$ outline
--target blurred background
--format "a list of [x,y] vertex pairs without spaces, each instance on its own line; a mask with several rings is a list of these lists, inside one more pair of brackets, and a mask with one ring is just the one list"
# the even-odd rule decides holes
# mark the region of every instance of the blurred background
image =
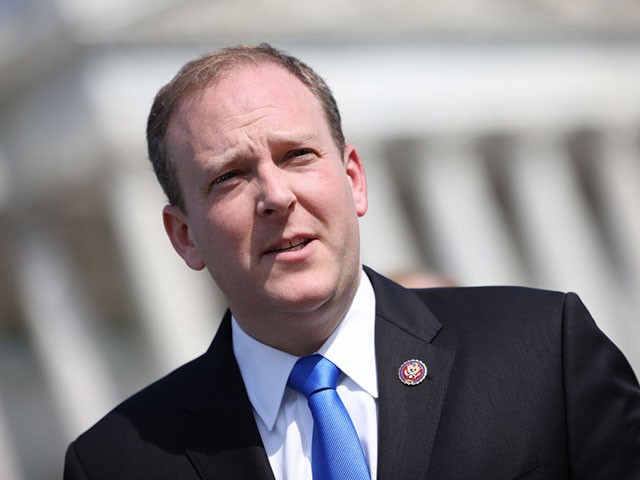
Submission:
[[416,278],[423,284],[518,284],[579,292],[600,326],[626,353],[636,372],[640,372],[640,153],[640,3],[633,0],[552,0],[350,1],[300,2],[287,0],[0,0],[0,401],[0,479],[60,479],[66,444],[129,394],[207,349],[225,305],[206,274],[189,271],[172,250],[161,226],[162,195],[148,164],[144,139],[145,119],[156,91],[190,58],[223,45],[267,41],[303,59],[327,79],[341,107],[347,138],[357,145],[369,178],[370,210],[362,221],[364,262],[384,273]]

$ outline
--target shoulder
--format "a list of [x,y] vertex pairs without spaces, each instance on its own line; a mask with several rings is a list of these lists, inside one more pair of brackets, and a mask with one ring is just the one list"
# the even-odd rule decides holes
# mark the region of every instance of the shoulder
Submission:
[[119,404],[79,438],[78,443],[91,442],[92,438],[104,437],[125,438],[132,435],[139,436],[162,436],[162,431],[171,428],[177,411],[183,409],[194,389],[194,384],[200,381],[200,366],[205,360],[201,357],[184,365],[142,389]]
[[159,475],[169,472],[178,473],[189,469],[184,464],[187,460],[178,454],[184,450],[180,443],[182,425],[188,413],[185,409],[187,396],[193,391],[192,382],[198,380],[200,365],[203,361],[202,357],[187,364],[148,386],[121,403],[72,443],[68,449],[65,464],[65,479],[88,478],[104,479],[111,478],[139,478],[151,472],[155,472]]
[[450,317],[452,321],[463,318],[472,318],[481,323],[496,322],[504,326],[516,323],[529,322],[533,321],[539,325],[552,321],[557,321],[562,315],[568,298],[579,300],[575,294],[524,287],[510,286],[490,286],[486,287],[460,287],[413,290],[442,322]]
[[443,287],[419,289],[407,289],[367,267],[364,267],[374,286],[377,301],[382,301],[385,305],[411,301],[417,297],[424,304],[438,317],[443,316],[466,314],[504,314],[508,315],[520,313],[555,314],[562,310],[562,306],[567,294],[561,292],[518,286]]
[[562,292],[515,286],[481,286],[479,287],[448,287],[411,290],[424,300],[434,312],[445,313],[452,309],[456,311],[475,311],[479,308],[498,313],[516,312],[557,313],[561,309],[567,294]]
[[562,326],[567,302],[580,301],[576,295],[524,287],[500,286],[490,287],[453,287],[412,290],[421,299],[442,325],[441,336],[450,341],[472,348],[480,342],[486,346],[496,346],[501,345],[501,349],[517,348],[525,344],[543,346],[555,349],[559,348],[562,340]]
[[366,269],[372,281],[376,295],[376,305],[377,313],[384,317],[393,319],[404,328],[420,332],[425,324],[430,332],[439,331],[438,337],[445,337],[448,341],[464,340],[465,336],[485,336],[488,341],[498,340],[503,336],[520,336],[531,334],[535,337],[542,332],[554,332],[559,335],[566,301],[573,299],[580,303],[579,299],[573,294],[516,286],[448,287],[421,289],[407,289],[380,275],[370,269]]
[[553,353],[555,357],[562,347],[567,322],[583,327],[595,326],[591,317],[576,294],[522,287],[499,286],[497,287],[464,287],[415,290],[415,294],[419,296],[442,325],[441,335],[446,339],[472,350],[480,344],[488,348],[494,347],[506,352],[511,351],[515,354],[547,355]]
[[171,430],[180,420],[179,416],[198,408],[204,403],[215,401],[218,397],[214,385],[223,378],[233,377],[238,368],[232,353],[229,320],[225,317],[208,351],[147,386],[118,405],[94,426],[79,438],[80,441],[96,436],[107,435],[114,430],[119,431],[126,428],[135,429],[139,434],[154,435],[161,435],[164,430]]
[[[121,403],[71,444],[68,450],[65,471],[70,473],[65,478],[127,479],[132,478],[191,478],[195,473],[186,452],[201,440],[210,448],[224,436],[221,431],[228,432],[230,427],[237,428],[240,421],[246,421],[251,411],[231,346],[230,321],[225,317],[208,351],[204,354],[148,386]],[[235,408],[236,414],[235,424],[229,420],[229,412]]]

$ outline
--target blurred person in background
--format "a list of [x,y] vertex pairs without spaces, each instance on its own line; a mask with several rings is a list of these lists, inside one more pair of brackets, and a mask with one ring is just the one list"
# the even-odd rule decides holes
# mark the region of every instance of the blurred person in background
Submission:
[[[163,210],[164,227],[177,253],[195,270],[208,269],[230,306],[208,351],[122,403],[68,447],[64,479],[321,479],[517,479],[640,479],[640,387],[622,353],[601,333],[576,295],[513,287],[407,289],[361,265],[358,220],[368,210],[364,166],[354,146],[345,142],[337,106],[327,84],[303,62],[265,44],[255,47],[228,47],[190,62],[157,95],[149,117],[147,135],[150,158],[169,202]],[[319,370],[332,380],[317,388],[315,376]]]

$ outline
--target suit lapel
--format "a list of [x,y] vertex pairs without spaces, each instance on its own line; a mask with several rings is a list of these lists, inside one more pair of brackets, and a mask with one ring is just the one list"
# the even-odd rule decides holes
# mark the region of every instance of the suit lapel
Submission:
[[[376,356],[379,394],[378,445],[378,480],[402,478],[421,478],[427,474],[454,357],[454,352],[435,345],[431,342],[442,327],[432,313],[414,293],[396,285],[366,268],[376,294]],[[404,361],[417,358],[426,364],[428,371],[427,378],[419,385],[407,386],[398,379],[398,369]]]
[[220,326],[212,345],[203,358],[203,364],[199,370],[201,377],[192,380],[207,386],[203,394],[192,395],[189,403],[186,407],[186,421],[184,422],[183,443],[190,459],[203,480],[224,479],[252,480],[256,479],[275,480],[256,425],[252,409],[232,348],[230,315],[228,311]]
[[[379,395],[378,480],[387,480],[399,478],[419,478],[427,474],[454,356],[453,352],[432,343],[441,326],[430,311],[415,294],[392,283],[367,268],[376,294],[376,326],[375,341]],[[255,422],[252,409],[232,348],[230,315],[228,311],[209,350],[203,357],[191,380],[192,393],[185,406],[182,428],[183,444],[189,458],[203,480],[275,480]],[[403,362],[414,358],[421,360],[427,365],[428,375],[424,382],[415,386],[405,386],[398,378],[398,369]]]

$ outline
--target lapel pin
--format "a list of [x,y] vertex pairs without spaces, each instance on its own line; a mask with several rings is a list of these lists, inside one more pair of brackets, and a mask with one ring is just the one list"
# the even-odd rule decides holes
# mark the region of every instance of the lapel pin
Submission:
[[398,376],[401,382],[409,386],[414,386],[419,384],[427,377],[427,368],[424,362],[416,359],[412,359],[404,362],[400,367],[398,371]]

